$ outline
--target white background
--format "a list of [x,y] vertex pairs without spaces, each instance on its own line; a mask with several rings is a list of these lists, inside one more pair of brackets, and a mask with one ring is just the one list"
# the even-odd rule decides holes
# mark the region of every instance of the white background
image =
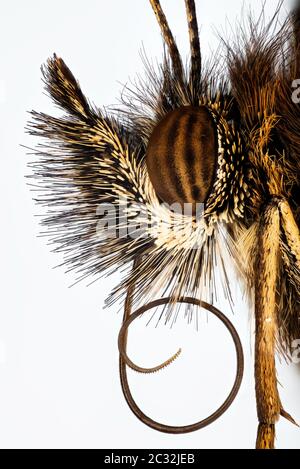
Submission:
[[[32,448],[251,448],[255,444],[257,422],[254,391],[251,314],[237,289],[233,289],[236,299],[236,313],[234,317],[225,301],[220,308],[230,316],[242,339],[246,361],[246,370],[241,390],[231,409],[214,424],[196,433],[179,436],[160,434],[140,423],[131,413],[122,396],[119,383],[117,337],[122,319],[116,308],[103,309],[105,298],[119,277],[103,280],[87,288],[83,283],[69,289],[75,278],[73,274],[65,274],[63,268],[52,269],[63,260],[52,253],[44,238],[38,238],[38,211],[25,180],[27,155],[19,143],[32,146],[37,143],[23,132],[30,109],[53,113],[54,107],[43,93],[39,66],[54,52],[62,56],[80,82],[84,92],[98,105],[116,104],[123,84],[143,70],[139,53],[143,43],[149,57],[160,59],[162,52],[161,36],[149,3],[145,0],[79,0],[24,1],[1,1],[0,47],[1,51],[0,99],[1,133],[0,145],[1,159],[1,220],[0,399],[0,446]],[[151,366],[163,360],[182,345],[183,353],[176,363],[156,375],[144,376],[129,373],[134,394],[140,406],[154,418],[170,424],[187,424],[207,416],[224,400],[234,379],[235,360],[233,346],[222,324],[202,313],[199,331],[180,320],[173,329],[152,323],[145,329],[146,318],[134,325],[130,337],[129,354],[142,365]],[[218,43],[216,30],[229,34],[240,15],[243,3],[248,10],[249,1],[197,0],[203,54],[207,58]],[[278,368],[281,398],[287,410],[300,422],[300,367],[283,363]],[[183,0],[164,0],[163,5],[184,57],[188,50],[187,31]],[[277,427],[277,448],[300,448],[300,430],[282,419]],[[266,0],[266,15],[272,14],[277,4],[277,0]],[[261,8],[261,1],[251,1],[252,8],[257,16]],[[286,2],[280,17],[284,17],[289,6]]]

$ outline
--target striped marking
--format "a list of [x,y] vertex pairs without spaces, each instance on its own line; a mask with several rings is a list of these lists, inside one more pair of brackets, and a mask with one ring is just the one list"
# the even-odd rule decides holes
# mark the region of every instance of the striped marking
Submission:
[[147,150],[146,160],[150,179],[159,198],[168,204],[177,203],[197,203],[205,202],[208,197],[215,177],[218,149],[218,140],[216,126],[210,113],[205,106],[195,107],[186,105],[171,112],[158,124],[150,138]]

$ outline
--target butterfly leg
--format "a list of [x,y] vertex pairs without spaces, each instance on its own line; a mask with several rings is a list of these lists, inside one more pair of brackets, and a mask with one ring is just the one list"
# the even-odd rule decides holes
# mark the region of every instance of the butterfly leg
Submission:
[[276,311],[276,288],[278,276],[279,243],[280,235],[280,216],[277,204],[271,201],[265,209],[261,218],[258,235],[258,255],[256,267],[257,274],[255,288],[255,314],[256,328],[255,351],[255,371],[256,389],[257,411],[259,423],[256,445],[257,449],[269,449],[274,448],[275,432],[275,425],[280,415],[281,405],[277,387],[277,383],[275,361],[275,341],[277,328]]
[[296,222],[292,211],[287,201],[283,199],[279,205],[280,213],[283,238],[281,244],[283,257],[285,264],[286,269],[291,281],[300,294],[300,233],[299,228]]
[[256,335],[255,346],[255,371],[257,410],[259,424],[256,445],[257,449],[274,449],[275,433],[275,425],[281,415],[295,423],[290,415],[283,410],[278,392],[275,361],[276,338],[278,329],[277,320],[276,292],[278,280],[281,230],[285,228],[282,224],[282,211],[286,204],[284,200],[274,197],[265,208],[260,223],[258,234],[258,253],[256,263],[255,302]]

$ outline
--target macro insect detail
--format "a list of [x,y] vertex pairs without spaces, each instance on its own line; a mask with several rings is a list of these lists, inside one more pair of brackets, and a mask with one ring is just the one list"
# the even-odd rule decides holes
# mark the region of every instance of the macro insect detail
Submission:
[[[92,105],[83,94],[78,83],[61,58],[54,55],[42,69],[46,89],[53,100],[66,114],[59,118],[33,111],[27,131],[44,140],[35,150],[36,161],[31,164],[36,184],[40,189],[36,200],[48,210],[43,222],[58,252],[63,252],[66,266],[78,272],[80,280],[90,276],[94,279],[121,269],[124,273],[121,283],[113,290],[107,301],[108,306],[119,300],[125,300],[124,320],[119,336],[121,386],[128,404],[137,417],[151,427],[162,432],[179,433],[195,431],[214,421],[230,406],[240,387],[243,371],[243,353],[238,335],[228,318],[213,306],[218,275],[227,299],[232,303],[228,270],[232,264],[255,313],[255,373],[258,428],[256,448],[274,448],[276,422],[282,416],[295,423],[294,419],[286,412],[278,391],[275,361],[276,352],[291,359],[293,341],[300,339],[300,209],[300,106],[292,101],[292,83],[300,77],[300,5],[295,6],[283,26],[276,27],[281,4],[268,24],[250,19],[248,31],[240,26],[236,44],[223,42],[223,53],[207,64],[202,61],[195,1],[185,0],[189,31],[191,55],[189,65],[185,67],[159,1],[150,0],[166,46],[163,63],[156,69],[146,61],[147,80],[139,82],[133,90],[127,89],[121,110],[112,110],[110,115]],[[171,363],[180,351],[160,365],[146,369],[133,363],[126,353],[128,327],[137,317],[163,305],[161,316],[165,322],[175,320],[181,307],[189,321],[204,308],[218,317],[230,332],[236,348],[237,371],[232,390],[223,405],[205,420],[182,427],[164,425],[151,419],[140,410],[130,392],[126,372],[127,366],[141,373],[154,372]]]

